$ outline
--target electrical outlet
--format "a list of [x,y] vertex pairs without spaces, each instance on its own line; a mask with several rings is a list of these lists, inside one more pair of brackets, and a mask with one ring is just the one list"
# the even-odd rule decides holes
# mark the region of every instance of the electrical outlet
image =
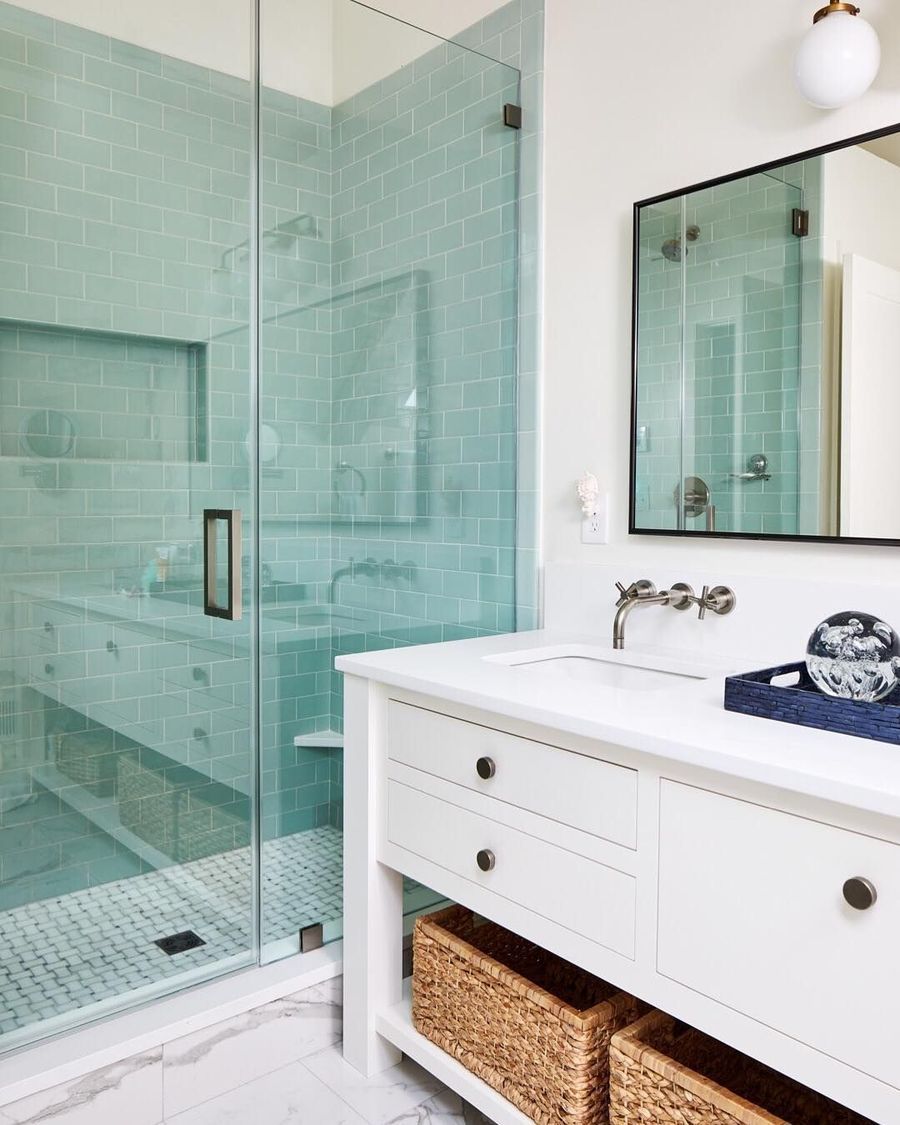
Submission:
[[582,526],[582,542],[590,544],[607,544],[609,539],[608,524],[608,497],[605,493],[597,496],[593,512],[589,515],[584,516]]

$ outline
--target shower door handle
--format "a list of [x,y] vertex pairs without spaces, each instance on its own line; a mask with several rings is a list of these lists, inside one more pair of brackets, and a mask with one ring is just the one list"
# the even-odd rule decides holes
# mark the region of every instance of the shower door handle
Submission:
[[[237,509],[205,509],[203,515],[204,571],[204,613],[208,616],[234,621],[240,620],[242,615],[241,518],[241,511]],[[222,606],[217,600],[217,525],[220,521],[227,523],[227,602]]]

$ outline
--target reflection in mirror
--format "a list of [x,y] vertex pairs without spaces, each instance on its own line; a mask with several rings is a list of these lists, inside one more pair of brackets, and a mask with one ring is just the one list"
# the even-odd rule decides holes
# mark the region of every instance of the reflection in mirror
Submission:
[[635,362],[632,479],[632,532],[900,540],[900,491],[888,485],[894,476],[894,435],[900,411],[900,380],[895,376],[900,344],[900,224],[894,215],[900,192],[900,131],[636,205]]

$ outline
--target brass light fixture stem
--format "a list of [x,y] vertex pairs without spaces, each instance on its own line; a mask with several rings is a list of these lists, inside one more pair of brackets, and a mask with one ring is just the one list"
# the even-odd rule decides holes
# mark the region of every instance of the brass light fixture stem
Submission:
[[860,8],[851,3],[833,2],[817,11],[813,20],[814,24],[832,13],[841,12],[845,12],[854,16],[860,14]]

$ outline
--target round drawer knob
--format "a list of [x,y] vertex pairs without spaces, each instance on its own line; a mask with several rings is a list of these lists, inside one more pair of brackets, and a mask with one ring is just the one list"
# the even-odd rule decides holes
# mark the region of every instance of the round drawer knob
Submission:
[[477,761],[476,766],[476,770],[479,777],[484,780],[488,780],[494,777],[496,773],[496,765],[493,759],[489,757],[480,757]]
[[496,864],[496,858],[493,852],[488,849],[482,849],[477,853],[476,860],[478,866],[481,871],[486,872],[493,870]]
[[877,900],[877,889],[871,881],[863,877],[855,877],[846,881],[843,886],[843,896],[845,900],[852,908],[862,911],[870,909]]
[[44,668],[44,673],[47,675],[53,675],[55,669],[53,664],[49,663],[45,663]]

